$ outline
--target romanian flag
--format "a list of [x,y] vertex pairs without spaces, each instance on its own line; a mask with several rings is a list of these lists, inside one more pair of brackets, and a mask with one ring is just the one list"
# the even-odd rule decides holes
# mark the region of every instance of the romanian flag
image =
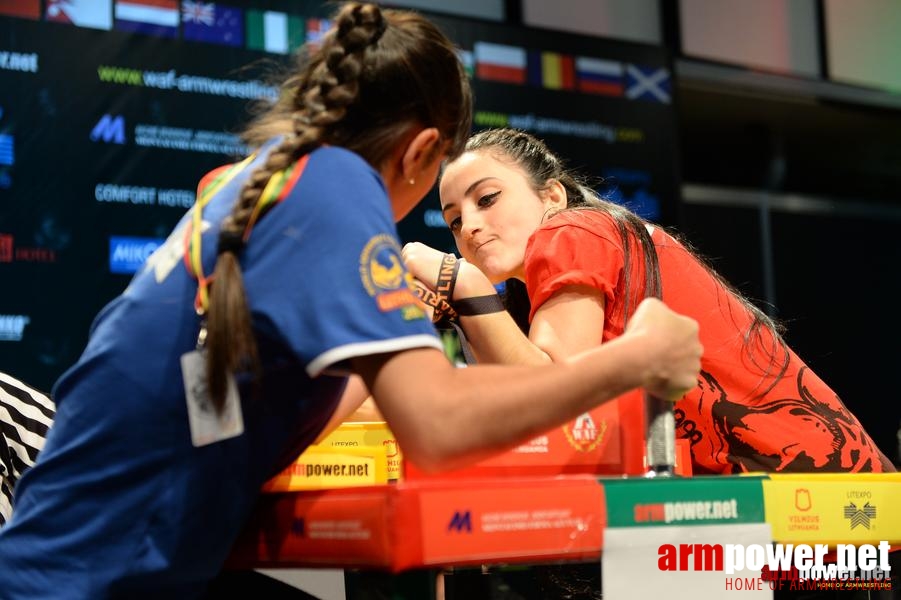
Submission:
[[246,16],[246,44],[248,48],[274,53],[287,54],[304,42],[304,20],[300,17],[276,11],[268,11],[248,10]]
[[519,84],[526,84],[526,76],[527,58],[525,49],[517,47],[485,42],[476,42],[474,46],[474,53],[477,77],[481,79]]
[[575,64],[577,87],[579,91],[586,93],[614,96],[622,96],[624,87],[623,78],[623,66],[620,62],[584,57],[576,57]]
[[561,90],[574,90],[576,86],[575,67],[573,56],[551,52],[529,51],[528,56],[528,80],[530,84],[548,89]]
[[112,28],[112,0],[48,0],[45,19],[49,21],[64,23],[81,27],[109,30]]
[[31,19],[36,20],[40,19],[40,0],[0,0],[0,15],[5,15]]
[[177,0],[117,0],[115,7],[115,29],[135,33],[139,33],[161,37],[174,38],[178,35],[179,15]]

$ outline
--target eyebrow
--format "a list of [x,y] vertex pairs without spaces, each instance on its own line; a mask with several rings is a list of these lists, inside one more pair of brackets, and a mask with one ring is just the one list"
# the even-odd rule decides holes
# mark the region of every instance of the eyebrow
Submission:
[[[470,185],[464,192],[464,196],[468,196],[477,186],[487,180],[494,179],[499,179],[496,177],[488,176],[477,180]],[[449,203],[442,207],[442,214],[451,208],[455,207],[455,203]]]

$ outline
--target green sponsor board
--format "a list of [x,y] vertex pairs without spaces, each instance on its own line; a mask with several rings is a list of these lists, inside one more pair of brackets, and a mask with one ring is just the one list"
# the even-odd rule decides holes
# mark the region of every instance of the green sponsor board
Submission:
[[600,480],[604,488],[606,500],[608,527],[704,525],[740,523],[765,523],[765,515],[762,484],[766,476],[700,476],[689,478],[676,478]]

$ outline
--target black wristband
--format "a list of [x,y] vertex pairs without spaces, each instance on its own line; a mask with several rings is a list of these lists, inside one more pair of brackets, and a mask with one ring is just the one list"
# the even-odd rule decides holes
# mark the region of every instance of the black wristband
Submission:
[[451,305],[453,301],[453,294],[457,276],[460,268],[460,264],[455,255],[448,253],[443,256],[436,281],[436,286],[434,292],[437,296],[439,301],[437,305],[434,305],[433,322],[436,324],[446,319],[453,319],[457,316]]
[[472,297],[457,300],[453,302],[453,307],[459,316],[471,316],[496,313],[504,311],[505,308],[501,299],[496,293],[491,295]]

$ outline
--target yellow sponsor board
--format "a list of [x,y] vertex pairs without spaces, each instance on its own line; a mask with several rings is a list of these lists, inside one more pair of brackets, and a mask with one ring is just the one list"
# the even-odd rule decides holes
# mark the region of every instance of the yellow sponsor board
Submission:
[[293,463],[263,485],[263,491],[272,492],[329,489],[381,484],[388,483],[386,464],[386,454],[383,447],[372,446],[357,448],[343,448],[339,450],[320,445],[309,446]]
[[317,445],[336,449],[375,447],[384,447],[386,460],[386,469],[389,480],[400,480],[402,476],[402,454],[396,442],[395,437],[385,422],[347,422],[341,424]]
[[771,525],[775,541],[786,543],[822,543],[834,545],[840,543],[877,543],[882,540],[894,544],[901,544],[901,474],[842,474],[770,474],[763,484],[766,519]]

